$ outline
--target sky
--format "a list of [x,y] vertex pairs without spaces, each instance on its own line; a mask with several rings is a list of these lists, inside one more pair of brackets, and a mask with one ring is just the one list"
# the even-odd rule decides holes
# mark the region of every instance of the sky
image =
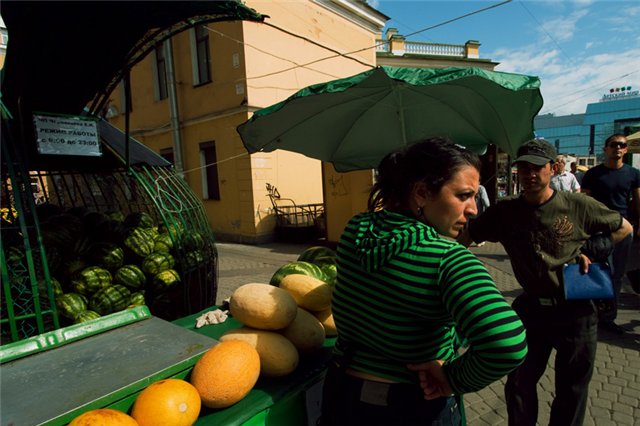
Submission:
[[[631,86],[634,91],[640,89],[640,0],[619,1],[597,0],[527,0],[497,1],[368,0],[369,4],[390,18],[383,31],[390,27],[394,28],[409,41],[421,41],[452,44],[463,44],[468,40],[476,40],[481,43],[480,58],[500,63],[494,70],[539,76],[544,103],[540,114],[550,113],[556,115],[580,114],[585,112],[587,104],[597,102],[612,89]],[[487,8],[488,9],[449,23],[444,22]]]

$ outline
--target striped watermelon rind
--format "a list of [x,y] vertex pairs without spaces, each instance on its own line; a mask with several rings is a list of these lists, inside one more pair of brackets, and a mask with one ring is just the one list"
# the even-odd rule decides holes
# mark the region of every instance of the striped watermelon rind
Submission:
[[314,246],[308,248],[302,252],[299,256],[297,260],[300,261],[305,261],[311,263],[316,263],[315,260],[320,257],[329,257],[336,258],[336,252],[332,249],[328,247],[322,246]]
[[123,265],[124,259],[124,253],[123,249],[115,244],[106,242],[99,242],[94,244],[90,247],[88,256],[91,264],[99,266],[111,271],[114,271]]
[[320,268],[320,267],[312,263],[304,261],[295,261],[286,264],[281,267],[275,272],[270,281],[270,285],[279,286],[284,277],[291,274],[300,274],[307,275],[324,281],[328,280],[325,274]]
[[145,297],[143,293],[141,292],[135,292],[131,294],[128,307],[132,307],[145,305],[146,303]]
[[154,245],[153,252],[170,252],[173,248],[173,241],[168,233],[160,234],[154,239]]
[[80,295],[75,293],[67,293],[62,295],[55,298],[56,302],[56,306],[59,314],[69,319],[74,320],[77,315],[87,309],[86,299]]
[[170,287],[177,285],[181,279],[179,273],[175,270],[169,269],[160,272],[153,277],[152,282],[154,290],[158,292],[162,292]]
[[337,268],[336,264],[332,264],[328,263],[323,265],[320,268],[327,278],[325,281],[328,284],[332,287],[335,287],[336,282],[337,278]]
[[145,273],[137,265],[133,264],[127,264],[129,265],[124,265],[115,272],[113,279],[113,284],[120,284],[125,286],[131,289],[138,289],[144,287],[147,280]]
[[145,257],[152,253],[154,245],[154,237],[151,232],[147,229],[139,227],[131,229],[127,237],[125,238],[124,243],[125,247],[139,257]]
[[90,310],[85,310],[76,315],[74,319],[74,324],[77,324],[101,318],[101,315],[94,311]]
[[89,308],[101,315],[105,315],[122,310],[128,306],[131,294],[131,291],[124,286],[117,284],[115,284],[104,288],[95,293],[91,298],[89,302]]
[[94,293],[99,290],[112,284],[112,274],[107,270],[98,266],[90,266],[85,268],[79,272],[72,282],[72,288],[80,294],[89,295]]
[[151,276],[154,276],[163,271],[171,269],[175,264],[175,258],[171,254],[164,252],[153,252],[144,259],[142,263],[141,268],[145,273]]

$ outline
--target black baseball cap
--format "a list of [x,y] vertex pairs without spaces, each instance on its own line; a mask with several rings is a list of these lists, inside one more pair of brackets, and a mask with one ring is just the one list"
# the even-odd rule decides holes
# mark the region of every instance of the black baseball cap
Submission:
[[520,146],[517,152],[517,157],[512,164],[515,164],[519,162],[527,162],[539,166],[543,166],[548,163],[554,163],[557,156],[557,152],[554,146],[544,139],[533,139]]

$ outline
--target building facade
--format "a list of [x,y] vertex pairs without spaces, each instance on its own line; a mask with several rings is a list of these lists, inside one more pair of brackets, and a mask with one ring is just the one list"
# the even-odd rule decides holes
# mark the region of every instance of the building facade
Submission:
[[362,1],[316,0],[285,2],[247,0],[246,5],[267,16],[264,23],[241,21],[205,24],[177,35],[156,47],[155,52],[131,70],[131,98],[128,106],[122,88],[113,93],[112,101],[104,113],[118,127],[124,130],[125,110],[130,109],[130,135],[171,161],[196,194],[200,194],[213,231],[219,239],[258,244],[273,238],[275,220],[266,185],[277,188],[279,194],[300,204],[323,202],[322,162],[292,152],[280,151],[248,155],[235,129],[250,117],[253,111],[281,101],[305,86],[356,74],[376,66],[375,40],[388,18]]
[[[611,89],[604,95],[599,102],[588,104],[585,113],[565,116],[542,115],[535,118],[534,123],[537,137],[543,137],[555,145],[559,152],[576,156],[578,160],[595,157],[600,160],[605,139],[612,134],[619,133],[628,135],[640,130],[640,91],[628,86]],[[591,165],[586,162],[581,164]]]
[[323,203],[325,214],[323,230],[329,242],[337,241],[349,218],[366,208],[367,195],[372,183],[372,170],[337,174],[332,165],[294,153],[278,150],[273,152],[248,155],[235,128],[248,119],[254,111],[281,101],[305,86],[354,75],[377,65],[436,67],[457,66],[478,66],[492,70],[497,64],[479,57],[479,43],[470,41],[463,45],[443,45],[407,42],[392,29],[383,40],[381,31],[388,18],[364,2],[340,0],[312,0],[292,2],[276,2],[265,0],[247,0],[246,5],[267,16],[265,23],[245,22],[214,23],[189,30],[156,47],[155,51],[131,71],[131,97],[127,106],[123,86],[114,93],[105,114],[117,127],[124,129],[125,111],[129,109],[131,135],[172,162],[196,194],[200,194],[214,233],[221,240],[260,244],[273,238],[276,219],[267,187],[276,188],[283,198],[290,198],[298,204]]

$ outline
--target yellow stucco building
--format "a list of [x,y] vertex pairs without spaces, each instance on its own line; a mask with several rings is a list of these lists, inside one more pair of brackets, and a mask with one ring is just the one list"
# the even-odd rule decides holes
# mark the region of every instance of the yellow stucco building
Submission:
[[[182,33],[156,47],[155,51],[131,71],[130,134],[174,163],[192,189],[201,196],[211,226],[218,239],[246,243],[259,243],[273,239],[276,221],[266,184],[276,187],[281,197],[293,199],[298,204],[324,204],[322,228],[328,243],[336,242],[350,217],[366,208],[366,201],[373,177],[371,170],[337,174],[332,165],[286,151],[248,155],[235,128],[247,120],[254,111],[283,100],[303,87],[360,73],[376,65],[441,67],[448,66],[477,66],[492,69],[498,64],[479,58],[477,41],[469,41],[464,45],[444,45],[408,42],[392,28],[383,37],[381,30],[389,18],[363,2],[355,0],[302,0],[279,2],[268,0],[247,0],[245,4],[266,16],[263,23],[239,21],[207,24]],[[106,113],[111,122],[124,130],[126,108],[123,84],[113,94]]]

